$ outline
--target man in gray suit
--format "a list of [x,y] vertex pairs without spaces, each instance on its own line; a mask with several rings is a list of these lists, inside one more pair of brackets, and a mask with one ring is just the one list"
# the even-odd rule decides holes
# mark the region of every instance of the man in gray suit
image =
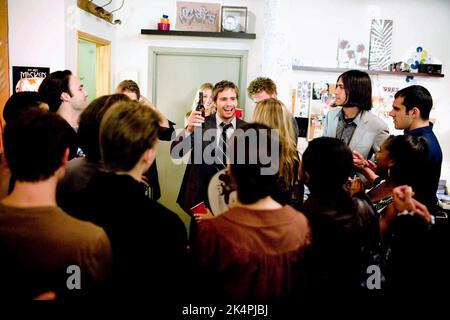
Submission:
[[372,107],[372,90],[371,81],[369,75],[365,72],[357,70],[351,70],[341,74],[338,78],[336,88],[336,105],[341,106],[329,111],[326,117],[323,136],[338,138],[346,143],[352,151],[357,151],[366,159],[370,158],[372,154],[378,151],[384,141],[388,137],[389,133],[387,124],[373,114],[369,112]]
[[193,111],[188,120],[188,124],[184,130],[176,137],[171,146],[171,157],[175,159],[181,158],[191,150],[190,163],[187,165],[178,197],[177,202],[188,214],[192,215],[191,208],[199,203],[204,202],[207,207],[209,207],[207,194],[208,185],[213,175],[227,166],[226,149],[221,142],[227,140],[235,130],[243,126],[246,123],[235,116],[235,110],[238,105],[239,92],[237,87],[234,83],[224,80],[219,82],[214,86],[213,93],[213,99],[216,105],[217,111],[216,113],[203,118],[200,111]]

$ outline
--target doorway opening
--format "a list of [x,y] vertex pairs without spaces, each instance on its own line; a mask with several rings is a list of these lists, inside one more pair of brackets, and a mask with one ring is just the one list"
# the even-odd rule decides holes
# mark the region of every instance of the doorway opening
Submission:
[[77,61],[77,73],[80,80],[84,85],[89,94],[88,103],[89,103],[96,98],[110,93],[111,45],[110,41],[79,31],[77,33],[77,46],[78,50]]

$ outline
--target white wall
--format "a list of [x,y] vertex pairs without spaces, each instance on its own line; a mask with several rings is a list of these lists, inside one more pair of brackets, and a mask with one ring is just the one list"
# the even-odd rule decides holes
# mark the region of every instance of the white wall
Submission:
[[[126,77],[134,78],[139,84],[143,94],[151,99],[151,91],[148,87],[148,47],[173,47],[239,50],[249,50],[249,55],[247,79],[252,79],[257,76],[261,66],[261,51],[262,36],[260,32],[262,26],[263,6],[262,1],[255,0],[239,1],[227,1],[225,5],[247,6],[249,11],[248,33],[256,33],[257,40],[218,38],[188,37],[172,36],[159,36],[141,35],[141,29],[155,29],[163,14],[169,14],[171,29],[175,29],[176,17],[176,0],[135,0],[128,1],[121,15],[123,22],[122,26],[118,29],[117,40],[120,45],[116,45],[116,72],[114,76],[114,83],[117,84]],[[201,1],[216,3],[219,1]],[[255,25],[255,15],[256,17],[256,28]]]
[[[443,177],[450,181],[450,128],[444,125],[444,120],[450,118],[450,93],[448,89],[450,85],[450,43],[441,36],[450,32],[450,3],[446,0],[394,0],[342,0],[338,1],[330,0],[314,1],[310,0],[270,0],[221,1],[222,5],[232,5],[247,6],[249,11],[249,32],[256,32],[257,40],[241,40],[187,37],[173,37],[140,35],[140,30],[145,28],[154,29],[162,14],[168,14],[173,28],[176,21],[176,0],[137,0],[127,2],[127,7],[123,13],[124,24],[118,29],[117,38],[119,44],[116,48],[116,72],[114,76],[114,83],[118,83],[122,76],[134,76],[147,96],[151,95],[148,89],[148,46],[249,50],[249,59],[247,79],[250,81],[261,74],[263,66],[269,62],[263,61],[268,45],[264,43],[265,21],[271,18],[271,12],[263,9],[277,2],[285,7],[285,1],[290,1],[281,18],[289,22],[286,31],[289,41],[285,45],[293,58],[300,58],[310,65],[336,67],[337,42],[339,37],[366,39],[369,44],[370,21],[374,18],[393,19],[394,23],[392,60],[399,61],[413,47],[420,45],[442,61],[444,73],[448,73],[447,78],[416,78],[416,83],[423,85],[429,89],[435,101],[433,116],[438,119],[435,125],[435,130],[444,152]],[[289,79],[282,82],[291,83],[291,87],[279,88],[279,95],[288,103],[291,89],[299,79],[324,80],[334,82],[338,74],[333,73],[317,73],[293,71],[288,74]],[[373,81],[403,87],[408,85],[403,77],[384,76],[386,77],[373,77]],[[247,99],[247,110],[252,110],[252,103]],[[246,118],[251,119],[251,112],[246,112]]]
[[8,0],[9,47],[9,58],[10,66],[29,66],[50,67],[51,70],[56,70],[64,68],[65,64],[65,31],[63,27],[65,18],[64,9],[64,2],[56,0],[43,0],[37,1],[15,0]]
[[[361,0],[357,1],[349,0],[328,0],[316,1],[304,0],[300,1],[290,0],[292,15],[288,18],[293,22],[290,31],[292,42],[292,56],[303,60],[307,65],[336,67],[337,41],[341,37],[369,39],[370,25],[371,20],[375,18],[390,19],[394,20],[393,29],[392,55],[393,61],[399,61],[414,48],[419,45],[428,50],[431,54],[442,62],[445,78],[415,78],[416,84],[425,86],[432,94],[435,108],[432,112],[432,116],[437,118],[434,131],[438,138],[444,154],[444,160],[442,168],[442,177],[450,181],[450,128],[446,123],[450,117],[450,43],[446,40],[446,36],[450,31],[450,2],[446,0],[432,0],[428,1],[414,0]],[[334,82],[339,74],[331,73],[325,73],[294,71],[291,78],[292,87],[300,79],[324,80]],[[411,85],[405,81],[405,77],[383,76],[372,76],[373,82],[380,82],[401,87]]]
[[[446,78],[416,78],[417,83],[426,86],[432,94],[435,101],[434,115],[438,120],[434,128],[444,152],[443,177],[450,181],[450,127],[444,124],[450,117],[450,44],[445,38],[450,32],[450,3],[446,0],[358,0],[324,0],[320,1],[304,0],[231,0],[223,1],[207,0],[203,1],[230,5],[247,6],[249,11],[249,32],[256,33],[257,40],[185,37],[173,37],[141,35],[140,30],[145,28],[154,29],[162,14],[168,14],[173,28],[176,21],[176,0],[138,0],[126,1],[123,9],[114,15],[123,21],[121,26],[113,26],[76,8],[76,0],[9,0],[8,4],[10,65],[48,66],[53,70],[67,68],[76,70],[76,30],[80,30],[113,42],[112,86],[116,85],[123,76],[134,75],[141,86],[144,95],[151,96],[148,87],[148,50],[149,46],[249,50],[247,79],[250,81],[261,74],[263,67],[264,47],[265,20],[270,19],[270,12],[263,10],[267,5],[289,1],[288,11],[280,18],[289,21],[286,31],[289,41],[286,46],[293,58],[300,58],[309,63],[318,66],[335,66],[337,41],[340,36],[368,38],[371,18],[394,19],[393,47],[392,58],[397,61],[412,47],[420,44],[441,61]],[[337,74],[293,71],[287,75],[292,88],[300,78],[335,81]],[[403,79],[390,76],[373,80],[406,85]],[[280,97],[289,97],[289,87],[279,88]],[[122,0],[114,0],[117,8]],[[251,109],[251,102],[247,100],[247,109]],[[40,23],[31,23],[38,18]],[[252,115],[247,113],[247,120]]]
[[[116,34],[120,27],[121,26],[111,24],[77,7],[77,0],[65,0],[65,13],[66,19],[64,28],[66,36],[66,65],[68,69],[76,71],[77,61],[77,31],[81,31],[106,40],[111,41],[112,55],[111,75],[115,74],[114,73],[116,63],[113,62],[117,60],[114,55],[114,48],[117,44],[116,39]],[[104,9],[110,11],[119,7],[121,2],[120,0],[115,0]],[[98,0],[93,3],[102,4],[108,3]],[[115,20],[121,11],[117,11],[119,12],[114,14],[114,18]]]
[[[10,66],[35,66],[50,67],[51,72],[65,69],[69,69],[76,73],[77,64],[77,30],[82,31],[101,38],[112,41],[114,46],[117,27],[106,22],[82,10],[77,7],[77,0],[37,0],[33,1],[25,0],[8,0],[9,52]],[[112,10],[120,5],[121,1],[115,0],[108,8]],[[115,65],[113,62],[112,69],[113,74]],[[113,55],[111,59],[115,60]]]

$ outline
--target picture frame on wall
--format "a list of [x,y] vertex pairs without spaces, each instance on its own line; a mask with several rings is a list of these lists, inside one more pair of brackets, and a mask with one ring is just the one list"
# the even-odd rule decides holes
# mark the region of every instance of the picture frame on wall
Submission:
[[177,10],[176,29],[179,30],[213,32],[219,32],[220,28],[219,24],[220,22],[221,5],[217,3],[188,2],[185,1],[177,1]]
[[233,6],[222,6],[221,11],[221,32],[247,32],[247,7]]
[[13,87],[13,91],[15,92],[32,91],[37,92],[41,83],[50,73],[50,68],[46,67],[37,67],[17,66],[13,66],[12,69]]

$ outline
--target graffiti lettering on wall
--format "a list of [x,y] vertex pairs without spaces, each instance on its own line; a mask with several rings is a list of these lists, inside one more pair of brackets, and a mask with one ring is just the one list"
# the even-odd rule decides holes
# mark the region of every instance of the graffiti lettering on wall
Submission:
[[182,30],[195,31],[202,31],[219,32],[219,27],[220,4],[209,3],[189,2],[177,1],[177,14],[176,29]]

